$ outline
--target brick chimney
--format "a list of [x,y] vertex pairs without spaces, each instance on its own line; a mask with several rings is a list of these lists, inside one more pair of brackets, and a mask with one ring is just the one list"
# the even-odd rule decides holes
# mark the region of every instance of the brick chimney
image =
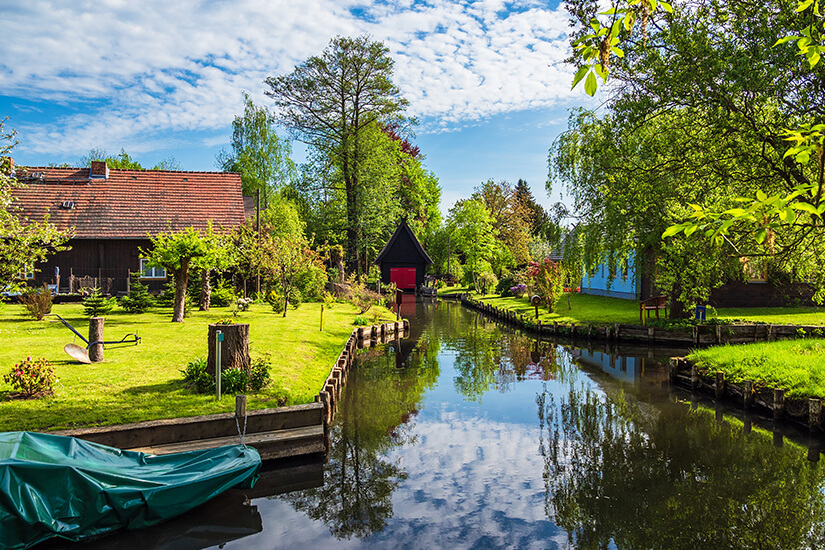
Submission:
[[108,167],[106,161],[102,160],[93,160],[90,164],[90,179],[107,179],[109,174]]

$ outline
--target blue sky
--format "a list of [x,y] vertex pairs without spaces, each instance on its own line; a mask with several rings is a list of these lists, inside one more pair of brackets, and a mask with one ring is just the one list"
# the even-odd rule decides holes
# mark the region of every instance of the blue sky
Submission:
[[[214,170],[216,153],[228,145],[233,117],[242,112],[242,92],[248,92],[256,103],[266,104],[264,78],[289,72],[299,62],[322,51],[332,36],[367,33],[386,44],[395,60],[395,82],[410,101],[410,113],[420,118],[416,141],[427,158],[424,164],[441,179],[444,211],[485,179],[528,180],[537,198],[546,206],[560,199],[558,190],[549,198],[544,188],[547,177],[547,150],[557,135],[565,129],[568,109],[589,103],[580,88],[570,92],[572,70],[563,63],[569,48],[567,16],[556,2],[455,1],[273,0],[84,1],[4,0],[4,51],[0,59],[0,117],[9,116],[6,128],[16,128],[20,143],[13,152],[17,164],[34,165],[76,161],[94,147],[116,154],[123,148],[146,167],[172,155],[188,170]],[[296,146],[296,161],[301,161],[301,146]]]

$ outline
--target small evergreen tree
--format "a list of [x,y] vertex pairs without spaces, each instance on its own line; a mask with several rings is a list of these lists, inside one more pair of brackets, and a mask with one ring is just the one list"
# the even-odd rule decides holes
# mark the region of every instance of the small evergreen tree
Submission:
[[140,273],[130,273],[131,282],[129,294],[121,299],[120,306],[128,312],[138,314],[143,313],[154,306],[154,300],[150,294],[147,286],[140,281]]
[[89,296],[83,300],[84,311],[87,316],[96,317],[111,312],[117,302],[114,297],[108,299],[102,296],[99,288],[95,287]]

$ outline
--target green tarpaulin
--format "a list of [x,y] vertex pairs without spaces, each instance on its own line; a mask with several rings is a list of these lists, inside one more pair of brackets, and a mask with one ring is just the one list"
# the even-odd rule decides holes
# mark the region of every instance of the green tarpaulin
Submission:
[[192,509],[230,488],[250,488],[257,479],[261,461],[259,454],[252,448],[236,446],[159,456],[121,450],[69,437],[25,432],[0,433],[0,550],[22,549],[55,536],[75,541],[123,528],[134,529],[153,525]]

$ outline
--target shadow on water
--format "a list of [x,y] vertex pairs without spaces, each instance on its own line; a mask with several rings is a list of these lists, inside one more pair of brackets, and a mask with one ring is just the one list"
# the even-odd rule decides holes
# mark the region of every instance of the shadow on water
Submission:
[[186,515],[152,529],[108,537],[83,548],[233,548],[314,547],[396,548],[421,547],[624,549],[825,548],[825,476],[819,462],[821,439],[671,387],[667,380],[667,358],[687,351],[659,348],[610,346],[600,342],[539,341],[452,302],[405,301],[401,314],[412,319],[410,337],[359,351],[331,429],[332,446],[327,463],[288,463],[270,467],[253,491],[231,492]]

